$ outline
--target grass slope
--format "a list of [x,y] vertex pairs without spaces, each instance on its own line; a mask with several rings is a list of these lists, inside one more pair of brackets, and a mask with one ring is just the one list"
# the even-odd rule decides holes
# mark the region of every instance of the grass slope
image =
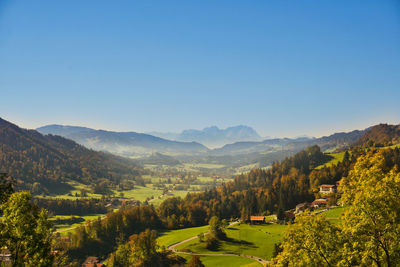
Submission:
[[329,220],[330,220],[334,223],[335,223],[339,222],[341,214],[343,213],[346,208],[347,207],[336,207],[338,208],[334,208],[320,214],[320,215],[324,216]]
[[157,241],[160,246],[164,246],[166,247],[168,246],[198,235],[198,234],[207,232],[209,228],[208,224],[205,226],[188,228],[176,230],[172,230],[159,233],[159,238],[158,236]]
[[314,169],[320,169],[324,167],[324,166],[328,167],[338,163],[339,162],[341,162],[343,160],[345,152],[341,152],[339,153],[335,153],[327,154],[327,155],[332,157],[331,160],[330,160],[324,164],[318,166]]
[[[215,266],[222,267],[258,267],[263,266],[259,263],[258,263],[251,259],[241,257],[229,256],[201,256],[200,259],[205,266],[208,267],[217,267]],[[190,261],[191,257],[192,256],[190,256],[186,258],[188,262]]]
[[[64,231],[67,229],[76,227],[81,225],[85,223],[90,220],[96,220],[99,216],[100,218],[106,216],[103,214],[92,214],[94,215],[77,216],[73,216],[77,218],[82,218],[82,221],[78,223],[68,224],[69,223],[61,224],[54,224],[54,227],[57,232],[61,231],[61,232],[65,233],[70,231]],[[68,219],[72,217],[70,216],[57,215],[50,218],[48,219],[53,222],[54,222],[55,219]]]
[[279,225],[275,224],[271,225],[257,225],[239,224],[234,226],[233,226],[226,229],[227,236],[227,240],[222,241],[218,251],[211,251],[205,248],[205,244],[196,239],[177,247],[178,250],[189,250],[196,253],[209,253],[213,254],[224,253],[243,254],[256,256],[267,260],[271,259],[275,243],[281,242],[282,233],[286,227],[286,225]]

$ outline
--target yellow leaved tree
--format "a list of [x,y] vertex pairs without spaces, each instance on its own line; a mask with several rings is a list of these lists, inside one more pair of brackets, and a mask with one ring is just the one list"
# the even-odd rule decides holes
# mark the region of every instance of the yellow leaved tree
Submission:
[[400,173],[397,165],[391,163],[382,151],[372,151],[365,155],[360,157],[348,177],[342,179],[341,184],[343,194],[341,200],[347,207],[339,223],[335,225],[331,223],[322,216],[310,216],[306,214],[297,218],[295,222],[286,232],[281,246],[282,251],[272,262],[272,266],[400,266]]

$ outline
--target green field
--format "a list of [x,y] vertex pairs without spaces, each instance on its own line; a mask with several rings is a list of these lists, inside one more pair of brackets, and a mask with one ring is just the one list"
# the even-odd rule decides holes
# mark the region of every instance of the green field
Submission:
[[334,153],[326,154],[332,157],[331,160],[330,160],[324,164],[317,166],[316,169],[320,169],[324,167],[325,166],[329,167],[330,166],[336,164],[344,159],[345,152],[342,152],[338,153]]
[[[205,226],[188,228],[176,230],[167,231],[159,233],[159,237],[157,239],[158,245],[167,247],[168,246],[187,239],[197,235],[208,231],[209,227],[208,225]],[[222,266],[237,267],[241,266],[254,267],[262,266],[260,264],[251,259],[241,257],[229,256],[201,256],[202,263],[206,266]],[[187,262],[189,262],[192,256],[188,255],[181,254],[179,255],[187,259]]]
[[[246,258],[241,257],[229,256],[201,256],[200,259],[205,266],[208,267],[214,267],[218,266],[225,267],[258,267],[262,266],[262,265],[254,260]],[[191,256],[189,255],[179,255],[187,259],[187,263],[189,263]]]
[[205,226],[188,228],[176,230],[172,230],[159,233],[159,237],[157,239],[158,244],[161,246],[165,246],[165,247],[198,235],[198,234],[207,232],[209,228],[208,224]]
[[340,216],[344,211],[347,208],[345,207],[336,207],[320,214],[320,215],[324,216],[328,219],[335,223],[339,222],[340,218]]
[[[138,200],[143,202],[148,198],[154,197],[155,198],[162,194],[162,190],[157,189],[153,187],[151,183],[145,186],[147,187],[139,186],[135,186],[135,188],[131,190],[127,190],[123,191],[112,190],[116,197],[120,196],[120,193],[123,193],[123,198],[132,199]],[[103,196],[100,194],[95,194],[91,193],[91,188],[86,185],[73,181],[67,183],[73,188],[72,190],[63,194],[56,195],[46,196],[46,198],[53,198],[74,199],[72,200],[81,198],[80,195],[81,190],[87,190],[87,198],[100,198]],[[74,196],[76,192],[79,196]]]
[[138,200],[143,202],[144,201],[148,198],[154,197],[155,198],[162,194],[162,190],[156,189],[153,188],[151,184],[150,184],[145,187],[141,186],[135,186],[135,188],[131,190],[123,191],[118,191],[116,192],[117,196],[122,192],[124,194],[124,198]]
[[173,197],[180,197],[184,198],[187,194],[190,191],[184,190],[175,190],[166,195],[164,195],[161,197],[159,196],[151,200],[150,203],[155,206],[159,206],[162,202],[168,198]]
[[218,251],[211,251],[205,248],[205,244],[196,239],[181,245],[176,248],[179,250],[189,250],[196,253],[207,253],[216,254],[220,253],[243,254],[256,256],[267,260],[271,258],[275,244],[281,241],[282,233],[286,227],[286,225],[280,225],[276,224],[268,225],[258,225],[238,224],[226,229],[227,236],[227,240],[222,241]]
[[188,170],[195,169],[203,168],[208,169],[217,169],[225,167],[226,166],[221,164],[203,163],[184,163],[184,167]]
[[[74,217],[83,219],[83,221],[79,223],[67,224],[54,224],[54,227],[57,232],[63,232],[61,233],[68,232],[66,229],[73,228],[81,225],[85,223],[90,220],[95,220],[99,217],[103,217],[106,215],[102,214],[95,214],[91,215],[79,216],[74,216]],[[57,215],[49,218],[50,221],[54,221],[56,219],[66,219],[71,218],[71,216],[67,216]]]

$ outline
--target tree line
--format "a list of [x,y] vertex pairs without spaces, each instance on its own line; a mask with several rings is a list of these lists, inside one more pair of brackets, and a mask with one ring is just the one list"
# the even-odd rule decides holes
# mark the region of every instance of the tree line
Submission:
[[111,211],[105,207],[107,203],[105,200],[92,198],[90,199],[77,199],[73,200],[67,199],[59,199],[39,198],[35,198],[34,201],[38,206],[47,210],[54,215],[78,215],[80,216],[90,214],[104,214]]
[[[136,177],[140,176],[142,169],[131,160],[124,158],[101,152],[97,152],[86,148],[72,141],[59,136],[51,135],[43,135],[36,131],[23,129],[0,118],[0,171],[5,172],[22,182],[17,185],[25,190],[31,190],[38,194],[49,193],[68,178],[86,184],[94,184],[98,179],[105,178],[115,183],[119,183],[120,180],[125,179],[131,180]],[[36,181],[36,188],[33,188]]]

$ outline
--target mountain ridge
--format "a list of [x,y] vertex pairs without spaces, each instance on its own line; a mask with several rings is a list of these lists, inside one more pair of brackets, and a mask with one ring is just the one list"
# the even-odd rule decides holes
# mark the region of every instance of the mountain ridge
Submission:
[[49,182],[60,184],[70,179],[85,183],[91,183],[104,178],[114,181],[127,177],[133,179],[139,174],[141,170],[134,161],[107,153],[94,151],[89,149],[70,140],[57,135],[43,135],[35,130],[23,129],[12,123],[0,118],[0,163],[1,171],[7,173],[13,177],[24,182],[26,189],[38,182],[38,187]]
[[173,141],[154,136],[148,134],[133,132],[118,132],[102,130],[97,130],[85,127],[75,126],[70,126],[53,124],[37,128],[38,131],[44,134],[56,134],[73,140],[80,144],[92,149],[103,151],[107,151],[118,155],[130,157],[133,156],[146,156],[150,155],[154,152],[168,153],[173,155],[188,154],[194,154],[207,152],[208,148],[201,144],[196,142],[185,142]]
[[376,125],[369,128],[368,132],[358,140],[353,145],[360,146],[388,146],[398,144],[400,143],[400,125],[394,125],[383,123]]
[[236,125],[238,126],[233,126],[222,129],[216,126],[212,126],[204,128],[201,130],[192,129],[188,129],[184,130],[179,133],[174,133],[170,132],[166,133],[158,132],[150,132],[150,134],[163,138],[180,141],[195,141],[205,145],[211,148],[217,148],[222,146],[228,144],[241,141],[260,141],[264,139],[251,127],[244,125]]

